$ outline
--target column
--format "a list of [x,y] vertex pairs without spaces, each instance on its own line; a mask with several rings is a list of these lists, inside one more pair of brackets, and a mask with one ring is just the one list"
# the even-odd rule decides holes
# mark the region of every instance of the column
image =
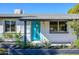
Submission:
[[27,24],[26,22],[28,21],[24,21],[24,37],[22,45],[22,48],[26,48],[26,44],[27,36],[26,38],[27,35],[26,33],[27,27],[26,28]]

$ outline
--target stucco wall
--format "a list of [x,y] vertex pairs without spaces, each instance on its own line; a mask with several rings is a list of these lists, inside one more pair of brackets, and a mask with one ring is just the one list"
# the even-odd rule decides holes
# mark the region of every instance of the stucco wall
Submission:
[[[72,34],[73,30],[71,29],[69,25],[68,24],[68,28],[67,26],[68,33],[51,33],[50,35],[49,28],[49,22],[47,21],[43,22],[42,20],[40,23],[41,24],[40,29],[41,29],[41,33],[39,33],[43,36],[39,36],[42,38],[40,39],[44,39],[44,36],[46,38],[51,42],[70,42],[74,41],[75,38],[76,40],[76,36]],[[22,21],[16,20],[16,26],[17,24],[16,29],[16,31],[19,32],[21,31],[22,34],[24,34],[24,22]],[[28,21],[27,24],[27,38],[30,42],[31,38],[31,21]],[[0,33],[3,33],[4,31],[4,21],[0,21]]]
[[[19,32],[21,31],[22,35],[24,35],[24,22],[22,21],[17,20],[16,23],[17,27],[16,25],[16,31]],[[31,22],[29,21],[27,21],[27,27],[26,25],[27,29],[26,33],[27,31],[27,38],[30,42],[31,38]]]
[[0,37],[1,37],[4,30],[3,27],[4,29],[4,24],[3,26],[4,22],[5,21],[0,21]]
[[[50,42],[71,42],[75,40],[76,38],[76,36],[72,34],[73,30],[73,28],[72,30],[68,24],[67,27],[67,32],[69,33],[50,33],[49,30],[49,22],[47,21],[42,22],[44,21],[42,21],[40,22],[41,26],[40,25],[41,33],[40,32],[41,37],[40,35],[41,39],[47,38]],[[18,33],[21,29],[21,33],[24,33],[24,22],[16,20],[18,21],[16,21],[17,27],[16,25],[17,31]],[[31,21],[27,21],[27,38],[30,42],[31,38]]]
[[71,29],[69,25],[67,25],[67,29],[68,33],[51,33],[50,35],[49,28],[49,22],[47,21],[43,22],[41,22],[41,34],[42,34],[51,42],[70,42],[74,41],[75,38],[76,40],[76,36],[72,34],[73,30]]
[[27,37],[28,41],[31,41],[31,21],[27,21]]
[[[18,34],[21,30],[21,33],[24,37],[24,22],[22,21],[18,21],[20,20],[16,19],[16,31]],[[26,25],[27,29],[27,38],[30,42],[31,38],[31,22],[29,20],[27,23],[27,27]],[[4,33],[4,21],[0,21],[0,37],[2,37],[2,33]]]
[[22,21],[16,20],[16,30],[18,34],[21,30],[22,35],[24,32],[24,22]]

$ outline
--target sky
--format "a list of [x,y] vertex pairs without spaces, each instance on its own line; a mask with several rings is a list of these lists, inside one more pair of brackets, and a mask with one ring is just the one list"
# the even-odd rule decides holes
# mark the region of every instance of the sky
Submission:
[[14,9],[22,9],[24,12],[24,14],[66,14],[68,10],[74,6],[76,4],[74,3],[0,3],[0,14],[13,14],[14,13]]

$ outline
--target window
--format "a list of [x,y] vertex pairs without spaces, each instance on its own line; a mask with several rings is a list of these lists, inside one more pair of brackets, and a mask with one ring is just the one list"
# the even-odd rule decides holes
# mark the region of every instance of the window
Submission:
[[16,22],[14,21],[5,21],[5,32],[11,32],[15,31],[16,27],[15,28]]
[[67,25],[65,21],[51,21],[50,24],[50,33],[55,32],[66,32],[67,30]]
[[57,30],[58,25],[57,27],[57,22],[50,22],[50,31],[57,31],[58,29]]
[[67,30],[66,26],[67,28],[66,22],[59,22],[59,31],[62,32],[68,31]]

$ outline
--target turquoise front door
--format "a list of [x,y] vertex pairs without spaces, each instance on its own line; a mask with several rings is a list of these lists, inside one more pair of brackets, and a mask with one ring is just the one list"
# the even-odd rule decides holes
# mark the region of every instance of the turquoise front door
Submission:
[[32,21],[31,26],[31,37],[32,41],[36,41],[40,40],[40,21]]

